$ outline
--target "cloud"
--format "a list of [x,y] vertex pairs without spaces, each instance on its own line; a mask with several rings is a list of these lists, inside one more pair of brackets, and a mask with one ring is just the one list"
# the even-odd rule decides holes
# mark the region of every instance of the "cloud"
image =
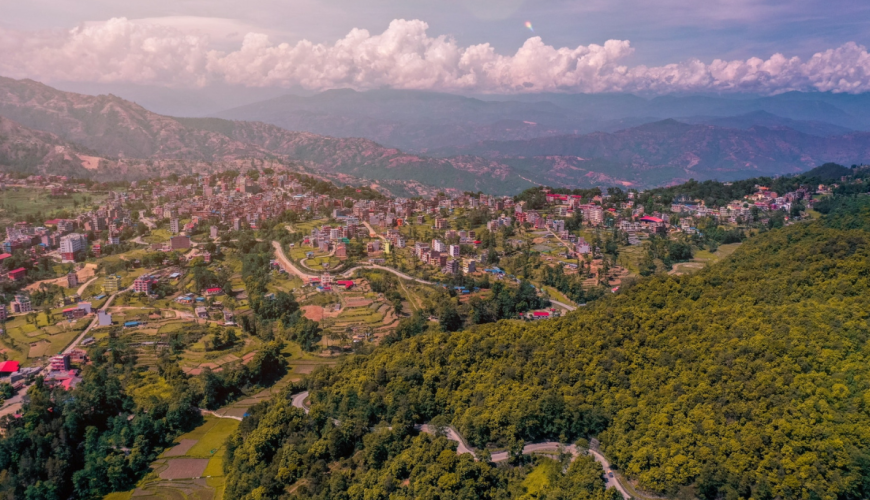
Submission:
[[100,23],[92,23],[64,32],[38,32],[0,31],[0,72],[10,76],[46,80],[122,82],[196,88],[217,81],[256,87],[281,87],[300,86],[313,89],[348,87],[359,89],[393,88],[494,93],[555,92],[633,92],[658,94],[693,91],[722,91],[776,93],[791,90],[814,90],[856,93],[870,91],[870,56],[866,48],[853,42],[818,53],[805,60],[776,53],[767,59],[717,60],[707,63],[694,59],[662,66],[627,66],[622,62],[634,52],[629,40],[609,40],[600,45],[557,48],[544,43],[540,37],[529,38],[513,55],[499,55],[489,43],[461,47],[451,36],[429,36],[427,23],[419,20],[394,20],[383,33],[375,34],[356,28],[333,44],[316,44],[304,39],[294,44],[272,42],[267,35],[251,32],[244,36],[238,49],[216,50],[207,32],[182,31],[169,23],[134,22],[121,17]]

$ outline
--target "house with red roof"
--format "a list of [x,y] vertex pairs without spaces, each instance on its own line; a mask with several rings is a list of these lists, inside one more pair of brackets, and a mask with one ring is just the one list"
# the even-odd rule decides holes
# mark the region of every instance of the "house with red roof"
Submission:
[[17,361],[5,361],[0,364],[0,374],[7,375],[19,371],[20,367],[20,363]]
[[11,271],[8,274],[9,279],[14,281],[18,281],[23,280],[26,274],[26,269],[22,267]]
[[344,290],[348,290],[352,288],[354,286],[354,282],[351,280],[340,280],[333,283],[336,285],[344,288]]

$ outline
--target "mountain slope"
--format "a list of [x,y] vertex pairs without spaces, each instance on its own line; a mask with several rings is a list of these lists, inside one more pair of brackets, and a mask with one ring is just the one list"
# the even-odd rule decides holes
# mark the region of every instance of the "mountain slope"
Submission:
[[[217,118],[175,118],[157,114],[115,96],[92,96],[63,92],[33,81],[0,78],[0,114],[30,128],[48,132],[132,168],[129,172],[162,172],[184,168],[168,162],[179,160],[197,163],[194,173],[215,168],[208,163],[240,164],[250,160],[275,161],[341,182],[382,183],[395,192],[414,192],[411,186],[429,185],[432,189],[480,190],[498,194],[512,194],[539,184],[570,188],[616,185],[644,188],[679,182],[690,178],[731,180],[743,177],[794,173],[831,161],[846,164],[870,162],[870,133],[819,137],[784,128],[753,127],[743,130],[703,125],[687,125],[669,119],[611,133],[573,134],[506,142],[486,141],[464,146],[438,149],[427,155],[412,154],[362,138],[334,138],[307,132],[295,132],[261,122],[235,121]],[[337,91],[316,96],[316,107],[339,112],[344,103],[351,102],[359,114],[371,108],[387,119],[405,120],[432,110],[432,117],[455,141],[472,139],[475,135],[450,124],[455,114],[464,118],[472,128],[487,127],[486,120],[506,114],[559,117],[558,108],[551,103],[498,103],[441,94]],[[610,96],[610,100],[634,106],[639,98]],[[538,124],[524,122],[514,135],[523,136]],[[403,99],[398,109],[383,111],[396,99]],[[129,175],[119,168],[118,175]],[[164,162],[157,168],[152,162]]]
[[828,161],[848,164],[870,162],[870,133],[863,132],[831,137],[812,136],[789,129],[770,129],[763,127],[753,127],[747,130],[730,129],[704,125],[688,125],[671,119],[613,133],[598,133],[581,136],[562,136],[521,141],[499,142],[483,142],[460,148],[449,148],[433,152],[438,155],[449,156],[464,154],[500,159],[524,156],[528,158],[552,155],[604,160],[624,164],[639,172],[665,167],[683,169],[684,175],[702,179],[717,178],[727,180],[756,175],[776,175],[802,171]]
[[[348,362],[335,369],[315,373],[309,383],[313,416],[352,422],[358,430],[383,421],[398,429],[439,417],[455,426],[472,445],[514,449],[521,442],[599,437],[604,451],[625,475],[637,479],[642,488],[682,498],[867,498],[870,493],[870,444],[868,402],[870,391],[869,323],[870,283],[865,271],[870,260],[870,235],[865,230],[846,229],[839,215],[766,233],[745,242],[729,259],[690,276],[658,276],[557,320],[534,323],[506,321],[452,334],[429,332]],[[293,448],[300,441],[292,434],[269,426],[286,413],[281,398],[240,435],[256,431],[268,440],[245,445],[247,457],[253,452],[283,449],[297,453],[283,465],[256,470],[239,459],[227,473],[229,488],[244,491],[264,483],[282,489],[313,470],[338,470],[334,467],[313,468],[317,458],[341,461],[340,453],[327,454],[323,442]],[[848,227],[868,227],[867,197],[847,212]],[[362,492],[374,484],[359,477],[344,486]],[[301,498],[316,498],[323,486],[317,485]]]
[[15,171],[32,174],[41,174],[64,175],[72,177],[87,177],[91,173],[84,165],[88,166],[94,169],[99,167],[99,159],[91,156],[82,148],[62,140],[52,134],[28,129],[11,120],[0,116],[0,165]]

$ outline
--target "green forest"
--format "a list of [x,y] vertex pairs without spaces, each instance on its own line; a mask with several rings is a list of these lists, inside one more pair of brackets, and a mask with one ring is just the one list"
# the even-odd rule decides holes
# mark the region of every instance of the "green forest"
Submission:
[[[870,304],[870,197],[862,196],[827,204],[823,219],[795,224],[750,238],[729,258],[690,276],[650,276],[563,318],[533,324],[504,320],[453,333],[430,331],[350,359],[337,368],[317,371],[308,380],[312,403],[310,417],[291,407],[285,397],[262,405],[240,427],[227,454],[228,498],[603,498],[600,466],[580,458],[567,468],[552,469],[550,487],[532,494],[529,484],[547,464],[516,455],[524,443],[541,440],[582,441],[596,437],[613,464],[646,491],[670,497],[716,499],[858,499],[870,497],[870,362],[868,313]],[[435,420],[453,425],[474,447],[510,450],[514,467],[477,462],[451,453],[455,444],[413,432],[413,424]]]

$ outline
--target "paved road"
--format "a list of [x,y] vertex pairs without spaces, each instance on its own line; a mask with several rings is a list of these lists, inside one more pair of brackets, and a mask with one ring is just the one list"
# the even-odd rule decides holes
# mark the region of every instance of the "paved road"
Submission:
[[550,298],[550,302],[567,310],[570,311],[576,310],[577,308],[576,306],[572,306],[552,299],[553,298]]
[[78,294],[80,298],[81,297],[87,287],[98,279],[96,276],[91,279],[80,286],[77,290],[77,296]]
[[277,259],[287,272],[291,272],[300,277],[306,284],[310,278],[316,278],[320,275],[314,275],[303,272],[293,264],[291,260],[286,257],[280,243],[274,240],[272,243],[275,250]]
[[309,392],[305,391],[295,395],[292,398],[292,404],[294,407],[302,409],[306,414],[309,413],[309,409],[304,403],[305,399],[309,396]]
[[[574,445],[555,442],[544,442],[524,445],[523,454],[550,452],[557,455],[560,451],[572,454],[572,460],[585,452]],[[596,451],[591,449],[587,451],[604,467],[606,488],[615,487],[626,498],[631,498],[622,485],[615,477],[611,478],[607,475],[611,470],[610,464],[603,455]],[[457,443],[457,454],[470,453],[475,460],[479,460],[472,448],[468,446],[462,436],[453,427],[446,427],[445,438]],[[303,410],[307,415],[309,408],[303,403],[309,396],[308,390],[294,395],[291,400],[292,405]],[[508,452],[499,452],[491,454],[491,462],[499,462],[508,460],[509,456]],[[427,424],[414,426],[418,430],[430,434],[436,434],[436,429]],[[333,420],[336,425],[340,424],[337,420]]]
[[[94,328],[98,323],[98,316],[95,315],[94,319],[82,333],[61,352],[64,354],[68,354],[85,338],[92,328]],[[120,293],[128,289],[123,290],[113,294],[108,298],[106,302],[99,310],[106,311],[116,296]]]
[[343,277],[348,277],[352,275],[355,270],[362,269],[378,269],[390,272],[404,279],[409,280],[428,285],[437,285],[437,283],[413,277],[392,268],[375,264],[364,264],[349,269],[340,275]]
[[[286,271],[294,274],[298,276],[306,282],[311,278],[318,278],[320,274],[311,274],[301,271],[291,260],[287,258],[279,242],[273,241],[272,243],[276,253],[276,258]],[[433,285],[437,283],[413,277],[392,268],[375,264],[366,264],[353,267],[342,273],[340,277],[350,277],[357,269],[378,269],[390,272],[404,279],[413,281],[424,284]]]
[[611,470],[610,464],[608,461],[602,454],[597,451],[590,449],[589,452],[597,462],[601,463],[605,471],[606,488],[615,487],[622,494],[624,498],[630,498],[630,496],[626,490],[616,477],[608,477]]
[[363,221],[363,225],[370,231],[370,236],[371,234],[375,235],[384,241],[386,241],[386,238],[382,235],[373,229],[371,225],[366,221]]

